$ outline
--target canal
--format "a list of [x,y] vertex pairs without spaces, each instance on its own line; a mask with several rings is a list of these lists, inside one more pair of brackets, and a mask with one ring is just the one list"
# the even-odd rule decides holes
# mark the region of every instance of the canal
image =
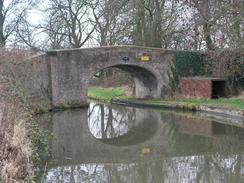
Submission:
[[43,157],[42,164],[37,169],[40,174],[37,181],[48,183],[77,183],[81,182],[112,183],[160,183],[164,182],[173,183],[204,182],[217,182],[236,183],[243,182],[244,178],[244,121],[233,119],[230,118],[226,123],[225,117],[217,117],[195,113],[132,107],[104,104],[92,102],[88,108],[79,109],[50,113],[36,117],[41,127],[49,132],[48,140],[49,156]]

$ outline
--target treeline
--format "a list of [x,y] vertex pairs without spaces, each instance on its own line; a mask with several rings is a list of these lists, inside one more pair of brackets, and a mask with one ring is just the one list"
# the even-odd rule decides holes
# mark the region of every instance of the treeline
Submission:
[[64,48],[72,48],[113,45],[129,44],[172,49],[187,50],[213,50],[227,48],[243,48],[244,42],[244,0],[30,0],[2,0],[0,3],[0,47],[26,47],[35,50],[42,50]]
[[[0,47],[5,48],[25,48],[35,52],[56,49],[120,45],[134,45],[179,50],[187,50],[191,52],[176,52],[173,72],[175,76],[173,84],[177,85],[179,78],[183,76],[191,76],[202,75],[222,77],[228,77],[232,89],[235,85],[238,91],[242,91],[244,87],[244,0],[8,0],[2,0],[0,3]],[[106,71],[100,72],[99,76],[108,75],[112,73],[111,69]]]

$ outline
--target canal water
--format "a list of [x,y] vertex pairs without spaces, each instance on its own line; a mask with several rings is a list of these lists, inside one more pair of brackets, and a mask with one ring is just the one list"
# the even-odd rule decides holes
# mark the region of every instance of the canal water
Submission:
[[179,112],[167,110],[161,110],[101,104],[92,102],[88,108],[52,113],[40,116],[38,118],[40,126],[49,132],[48,140],[49,148],[49,156],[43,157],[42,164],[37,167],[39,174],[38,181],[48,183],[78,183],[82,182],[87,183],[93,182],[98,183],[175,183],[202,182],[214,182],[239,183],[244,182],[244,121],[234,121],[227,122],[222,118],[200,114]]

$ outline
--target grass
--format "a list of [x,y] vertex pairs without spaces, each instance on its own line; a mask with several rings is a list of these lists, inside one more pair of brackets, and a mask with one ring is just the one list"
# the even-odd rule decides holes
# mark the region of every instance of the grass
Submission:
[[169,104],[173,104],[189,106],[202,106],[217,107],[221,107],[233,109],[244,110],[244,100],[243,98],[237,99],[232,98],[228,99],[217,99],[219,100],[213,99],[197,99],[179,98],[165,98],[167,99],[162,99],[148,100],[144,101],[147,103],[160,104],[166,103]]
[[[217,107],[221,107],[231,109],[244,110],[244,98],[235,98],[207,99],[203,99],[183,98],[162,98],[160,99],[152,99],[140,100],[140,102],[151,104],[175,104],[183,106],[200,106]],[[110,88],[89,87],[88,94],[89,98],[103,101],[108,102],[112,99],[133,99],[133,97],[126,94],[126,89],[122,87]]]
[[88,97],[92,99],[100,100],[108,102],[112,99],[128,99],[132,97],[128,95],[127,94],[126,89],[122,87],[110,88],[91,87],[90,87],[89,86],[88,93]]

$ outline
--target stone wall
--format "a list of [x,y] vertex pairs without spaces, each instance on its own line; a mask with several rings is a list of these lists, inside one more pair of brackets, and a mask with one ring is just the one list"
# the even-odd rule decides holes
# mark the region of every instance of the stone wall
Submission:
[[26,61],[22,63],[16,65],[14,69],[13,75],[15,83],[16,90],[23,99],[36,112],[49,110],[51,107],[51,91],[50,68],[50,63],[51,57],[47,57],[45,54],[39,56],[33,57]]

